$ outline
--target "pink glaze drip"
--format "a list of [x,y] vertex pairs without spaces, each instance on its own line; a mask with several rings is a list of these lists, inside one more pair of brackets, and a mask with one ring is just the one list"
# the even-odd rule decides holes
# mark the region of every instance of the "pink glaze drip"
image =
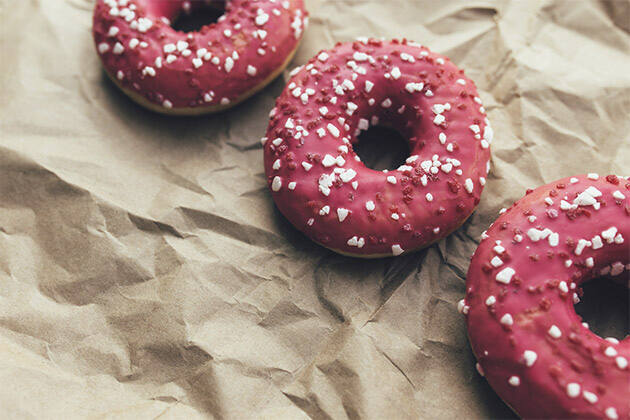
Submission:
[[613,175],[605,176],[590,174],[559,180],[531,191],[501,215],[485,233],[473,257],[468,273],[466,299],[460,303],[460,309],[467,314],[468,332],[472,348],[490,385],[520,416],[527,418],[630,418],[630,337],[617,343],[614,339],[604,339],[592,333],[575,312],[573,303],[579,299],[581,283],[602,275],[618,276],[630,267],[630,181]]
[[[265,169],[269,185],[278,208],[299,230],[324,246],[346,253],[365,255],[386,254],[395,255],[422,247],[445,236],[462,224],[478,204],[489,166],[492,132],[473,82],[447,58],[406,40],[383,41],[367,39],[351,43],[338,44],[331,50],[321,52],[304,66],[296,70],[272,111],[266,136],[263,140]],[[411,155],[404,166],[386,173],[369,169],[359,161],[353,149],[360,131],[375,123],[392,126],[409,139]]]
[[169,21],[186,8],[192,13],[201,3],[197,1],[173,0],[97,0],[93,18],[93,33],[95,45],[107,72],[123,86],[166,108],[195,107],[227,105],[264,81],[285,62],[300,40],[308,19],[302,0],[232,0],[228,2],[225,13],[217,23],[205,26],[200,31],[187,33],[176,31],[169,26]]

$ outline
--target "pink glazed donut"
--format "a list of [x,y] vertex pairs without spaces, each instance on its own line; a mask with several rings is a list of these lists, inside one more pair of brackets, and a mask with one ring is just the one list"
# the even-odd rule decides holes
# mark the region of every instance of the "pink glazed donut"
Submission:
[[630,180],[612,175],[601,177],[595,174],[559,180],[530,192],[501,215],[482,236],[482,240],[474,255],[468,272],[466,298],[460,304],[460,310],[467,314],[468,332],[473,351],[478,360],[478,368],[501,398],[523,418],[593,418],[630,419],[630,337],[620,342],[613,338],[604,339],[591,332],[574,310],[583,283],[599,276],[618,276],[630,267]]
[[220,111],[236,105],[267,85],[287,66],[297,48],[307,22],[307,15],[302,0],[229,0],[225,12],[217,23],[205,26],[198,32],[183,33],[170,27],[170,21],[183,11],[191,12],[213,1],[192,0],[97,0],[93,18],[93,35],[95,44],[107,74],[125,93],[142,106],[161,113],[183,115],[195,115]]
[[[271,112],[264,144],[264,162],[268,183],[277,207],[295,227],[320,244],[340,254],[369,258],[398,255],[424,247],[446,236],[464,222],[478,204],[488,171],[492,133],[474,83],[447,58],[411,41],[363,39],[352,43],[338,44],[331,50],[321,52],[304,66],[294,70],[292,78]],[[392,126],[408,139],[411,153],[405,164],[393,171],[376,171],[366,167],[353,150],[359,132],[377,124]]]

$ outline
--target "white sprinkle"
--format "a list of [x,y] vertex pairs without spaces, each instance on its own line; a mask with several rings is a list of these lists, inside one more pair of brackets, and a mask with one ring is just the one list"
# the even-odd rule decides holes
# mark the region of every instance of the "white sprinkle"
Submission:
[[401,255],[404,251],[399,244],[395,244],[393,245],[392,246],[392,254],[395,256]]
[[461,79],[457,79],[459,80],[456,80],[456,83],[461,85],[465,85],[466,84],[465,80]]
[[587,178],[593,180],[597,180],[599,177],[599,175],[595,173],[589,173],[588,175],[587,173]]
[[560,329],[555,325],[553,325],[549,328],[548,333],[551,337],[556,339],[560,338],[562,334]]
[[433,122],[434,124],[439,126],[440,125],[444,123],[446,119],[445,118],[442,114],[437,114],[434,119]]
[[391,71],[391,75],[394,80],[396,80],[400,78],[401,77],[401,73],[399,68],[398,67],[394,67]]
[[558,288],[563,292],[566,293],[568,293],[569,290],[566,282],[565,281],[561,281],[559,284]]
[[153,24],[151,20],[147,18],[140,18],[137,20],[138,24],[138,31],[142,33],[146,32],[151,28]]
[[307,171],[311,171],[309,170],[311,169],[313,165],[307,162],[303,161],[302,164],[303,168]]
[[628,360],[625,357],[619,356],[615,359],[618,368],[623,370],[627,368],[628,364]]
[[330,210],[330,206],[326,205],[327,206],[322,207],[319,212],[320,216],[324,216],[329,214]]
[[608,357],[613,357],[617,356],[618,353],[617,352],[613,347],[610,346],[605,349],[604,354]]
[[103,54],[108,51],[110,47],[109,46],[107,43],[100,43],[98,46],[98,51],[102,54]]
[[148,76],[154,77],[156,74],[156,72],[154,68],[149,66],[145,66],[142,72],[143,75],[150,75]]
[[351,116],[358,107],[355,103],[351,102],[349,102],[346,104],[347,108],[346,113]]
[[[179,40],[181,41],[178,41],[176,46],[177,50],[181,52],[187,49],[189,45],[186,41]],[[167,51],[165,50],[166,53],[173,52],[171,51]]]
[[617,190],[612,193],[613,197],[619,200],[621,200],[625,199],[625,195],[618,190]]
[[472,180],[469,178],[468,177],[465,181],[465,187],[466,191],[470,194],[472,194],[474,186]]
[[580,239],[579,238],[578,243],[574,251],[575,255],[581,255],[583,251],[587,246],[591,246],[592,244],[591,242],[583,239]]
[[369,56],[366,54],[365,53],[356,51],[353,55],[353,59],[357,61],[358,62],[367,61]]
[[517,376],[511,376],[508,381],[508,382],[510,385],[515,387],[520,385],[520,378]]
[[526,366],[529,367],[533,366],[537,359],[537,353],[533,351],[529,350],[525,350],[523,354],[523,357],[525,361]]
[[488,297],[485,302],[486,306],[491,306],[495,304],[496,303],[496,299],[495,296],[492,295]]
[[496,268],[497,267],[501,266],[503,263],[503,262],[498,256],[494,256],[490,262],[492,266]]
[[392,104],[392,103],[391,99],[387,98],[381,104],[382,107],[385,108],[390,108]]
[[484,372],[482,366],[478,363],[477,362],[475,366],[476,368],[476,369],[479,374],[479,375],[483,377],[484,376]]
[[263,13],[256,15],[255,21],[256,25],[261,26],[265,24],[269,19],[269,15],[264,13]]
[[515,273],[515,270],[510,267],[507,267],[502,270],[496,275],[496,281],[501,283],[508,284],[509,284],[512,278]]
[[253,77],[254,76],[257,74],[257,70],[256,67],[252,66],[253,65],[248,65],[247,70],[247,74]]
[[608,418],[612,420],[616,420],[618,419],[618,415],[616,409],[613,407],[608,407],[607,409],[606,407],[605,413]]
[[319,61],[324,62],[329,58],[329,55],[325,52],[321,52],[317,57]]
[[567,383],[566,391],[569,398],[575,398],[579,396],[580,394],[581,388],[579,384],[575,383],[569,383],[568,385]]
[[391,184],[396,184],[397,182],[397,180],[395,176],[388,176],[387,178],[387,182],[389,182]]
[[424,88],[424,84],[422,82],[416,83],[410,82],[405,85],[405,89],[410,93],[419,92]]
[[164,108],[171,109],[173,107],[172,103],[168,100],[164,100],[162,104]]
[[335,165],[336,161],[334,157],[328,154],[326,154],[324,158],[322,160],[322,165],[325,167],[329,167]]
[[425,196],[426,200],[429,202],[433,201],[433,195],[431,193],[427,193]]
[[273,163],[272,168],[274,170],[279,170],[281,166],[281,161],[282,160],[278,159]]
[[[349,182],[350,181],[356,176],[356,172],[352,169],[349,169],[339,174],[339,176],[341,180],[345,183]],[[354,188],[355,190],[357,189],[355,188]]]
[[513,325],[513,319],[511,315],[512,314],[506,313],[501,317],[500,322],[501,324],[509,326]]
[[290,190],[294,190],[296,187],[297,183],[295,182],[290,182],[288,185],[288,189]]
[[129,42],[128,46],[129,46],[130,49],[132,49],[136,48],[139,43],[139,40],[136,38],[132,38]]
[[591,404],[595,404],[598,400],[598,399],[597,395],[591,392],[585,390],[582,394],[584,399]]
[[225,63],[224,67],[226,72],[229,73],[232,69],[234,65],[234,61],[231,57],[227,57],[225,61]]
[[346,79],[342,82],[342,85],[345,89],[350,90],[354,90],[355,88],[354,84],[350,81],[351,80]]
[[370,200],[365,203],[365,206],[368,211],[373,211],[375,209],[375,205],[373,201]]
[[613,226],[606,230],[602,231],[601,235],[608,243],[612,243],[614,240],[614,238],[617,233],[617,228]]
[[203,64],[203,63],[202,59],[198,58],[193,58],[192,62],[194,67],[197,68],[201,67]]
[[282,185],[282,180],[279,176],[275,176],[273,179],[272,184],[272,190],[275,192],[279,191],[281,189]]
[[372,89],[374,87],[374,83],[370,82],[372,81],[367,80],[365,83],[365,89],[366,93],[369,93]]
[[330,123],[328,123],[327,128],[331,135],[332,135],[337,138],[339,137],[340,133],[339,129],[337,127]]
[[345,220],[349,213],[349,210],[344,208],[338,208],[337,211],[338,218],[339,222],[343,222]]

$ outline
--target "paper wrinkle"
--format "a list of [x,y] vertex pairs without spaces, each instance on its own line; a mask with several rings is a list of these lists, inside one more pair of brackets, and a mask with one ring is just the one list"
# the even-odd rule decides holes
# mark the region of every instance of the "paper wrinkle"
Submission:
[[[526,189],[579,172],[630,173],[630,100],[630,45],[629,6],[623,2],[417,1],[308,1],[312,22],[290,68],[267,88],[243,104],[223,114],[199,118],[169,118],[141,110],[113,87],[101,70],[90,35],[92,2],[88,0],[13,2],[10,13],[0,14],[0,384],[0,412],[9,417],[58,418],[302,418],[509,418],[514,416],[476,372],[457,302],[464,295],[467,264],[483,230]],[[406,37],[447,55],[475,81],[494,129],[492,168],[479,208],[459,230],[428,249],[409,256],[369,261],[341,257],[313,243],[289,224],[275,208],[265,183],[260,142],[275,100],[293,68],[334,43],[371,35],[378,37]]]

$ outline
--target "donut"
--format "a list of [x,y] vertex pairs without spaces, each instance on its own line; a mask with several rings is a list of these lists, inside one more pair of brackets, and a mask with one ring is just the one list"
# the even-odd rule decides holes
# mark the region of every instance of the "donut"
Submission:
[[120,89],[138,104],[159,113],[181,115],[196,115],[221,111],[236,105],[266,86],[287,66],[296,50],[308,21],[308,15],[301,0],[229,0],[225,8],[225,13],[216,23],[204,26],[200,31],[186,33],[173,29],[169,22],[182,12],[193,13],[200,8],[214,2],[202,0],[97,0],[93,17],[93,36],[96,48],[107,74]]
[[630,419],[630,339],[601,338],[590,330],[575,312],[574,305],[580,299],[582,283],[604,276],[618,277],[630,267],[630,178],[589,174],[562,179],[532,190],[502,213],[483,236],[473,256],[467,276],[466,298],[459,304],[460,310],[467,314],[468,334],[472,349],[478,361],[478,368],[499,396],[522,418],[593,418]]
[[[489,168],[492,131],[474,83],[446,57],[432,52],[424,46],[405,40],[360,39],[354,42],[340,43],[330,50],[320,52],[305,65],[294,70],[288,84],[272,109],[266,135],[263,139],[265,173],[272,196],[278,209],[295,227],[316,242],[340,254],[368,258],[396,256],[422,248],[444,237],[464,223],[479,202]],[[390,126],[408,140],[410,154],[405,163],[394,170],[375,171],[365,166],[353,149],[360,133],[374,125]]]

